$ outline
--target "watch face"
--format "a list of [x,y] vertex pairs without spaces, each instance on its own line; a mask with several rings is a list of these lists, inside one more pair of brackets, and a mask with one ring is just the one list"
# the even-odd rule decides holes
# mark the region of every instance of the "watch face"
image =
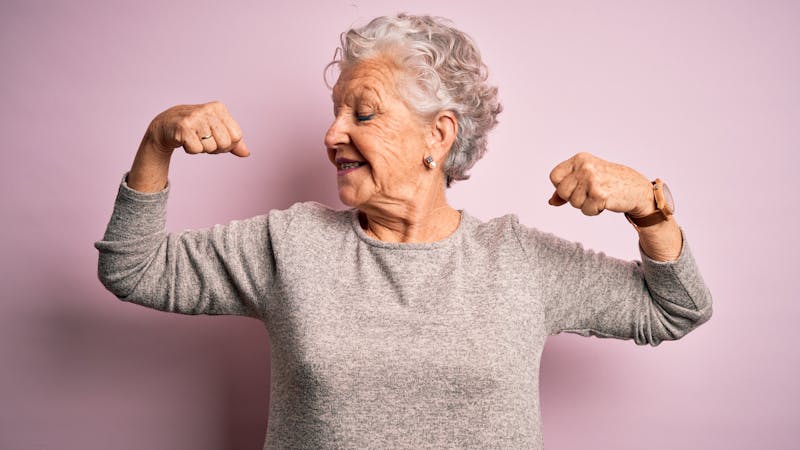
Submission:
[[662,183],[663,190],[662,188],[662,190],[664,197],[665,202],[667,207],[671,214],[675,212],[675,207],[673,198],[671,193],[666,183]]

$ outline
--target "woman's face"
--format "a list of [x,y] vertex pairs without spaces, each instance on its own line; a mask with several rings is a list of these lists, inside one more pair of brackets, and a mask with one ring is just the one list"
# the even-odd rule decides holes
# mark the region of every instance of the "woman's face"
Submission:
[[344,204],[363,210],[375,208],[381,209],[413,200],[421,189],[427,189],[428,183],[422,183],[422,175],[426,169],[423,162],[428,146],[426,139],[431,129],[406,105],[397,88],[397,78],[400,73],[389,59],[374,58],[344,69],[333,89],[334,120],[326,134],[325,141],[329,159],[336,166],[339,196]]

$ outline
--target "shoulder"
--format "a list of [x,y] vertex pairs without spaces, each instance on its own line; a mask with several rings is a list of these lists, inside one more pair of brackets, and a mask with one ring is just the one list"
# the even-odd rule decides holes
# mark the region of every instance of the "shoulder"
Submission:
[[462,216],[465,221],[471,238],[480,241],[490,241],[505,240],[511,238],[515,238],[516,228],[519,222],[518,217],[514,214],[507,214],[503,216],[490,219],[486,221],[476,218],[464,212]]
[[554,234],[521,223],[516,214],[507,214],[500,217],[494,218],[484,222],[474,218],[475,225],[471,234],[473,239],[486,245],[494,246],[507,245],[515,245],[530,256],[536,256],[542,253],[557,253],[574,251],[576,247],[581,247],[580,243],[571,242]]
[[341,231],[342,227],[350,226],[351,210],[336,210],[326,205],[312,201],[307,202],[298,202],[286,209],[280,210],[272,210],[269,214],[270,228],[277,230],[281,230],[295,232],[319,232],[336,229]]
[[507,214],[500,217],[493,218],[485,221],[471,216],[464,212],[461,219],[465,221],[465,239],[470,243],[483,247],[491,251],[504,250],[502,251],[516,250],[520,250],[520,240],[518,235],[519,221],[518,217],[514,214]]

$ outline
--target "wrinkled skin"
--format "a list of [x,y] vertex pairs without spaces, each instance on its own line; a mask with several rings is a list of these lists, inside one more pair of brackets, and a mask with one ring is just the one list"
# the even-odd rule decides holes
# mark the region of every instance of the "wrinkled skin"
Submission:
[[[652,184],[647,178],[632,168],[604,160],[588,153],[582,152],[556,165],[549,175],[555,190],[548,203],[557,207],[567,203],[590,216],[599,214],[605,210],[622,213],[628,213],[634,217],[644,217],[656,211]],[[676,220],[672,218],[656,225],[638,228],[640,245],[647,255],[656,260],[667,261],[675,260],[680,256],[683,245],[683,238]]]
[[651,182],[632,168],[604,160],[588,153],[581,152],[557,165],[550,173],[550,179],[556,189],[549,203],[557,207],[567,202],[587,215],[596,215],[607,209],[616,212],[629,213],[635,217],[643,217],[655,211],[655,207]]
[[[334,120],[324,137],[329,159],[337,169],[337,181],[340,199],[345,204],[358,209],[364,214],[368,233],[385,240],[402,242],[437,240],[445,237],[457,227],[461,215],[447,204],[444,193],[445,189],[444,175],[440,168],[457,132],[456,120],[452,112],[443,111],[428,121],[418,116],[405,102],[398,87],[404,73],[388,58],[375,58],[344,68],[333,90]],[[358,161],[366,164],[353,170],[342,170],[341,161]],[[422,161],[429,155],[437,162],[438,168],[429,170]]]

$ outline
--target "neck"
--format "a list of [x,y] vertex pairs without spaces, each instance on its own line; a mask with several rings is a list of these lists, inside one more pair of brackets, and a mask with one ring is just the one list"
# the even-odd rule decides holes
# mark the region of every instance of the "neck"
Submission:
[[449,236],[458,228],[462,214],[447,203],[443,189],[436,195],[421,201],[387,202],[360,210],[361,225],[369,236],[382,241],[407,243],[432,242],[441,240]]

